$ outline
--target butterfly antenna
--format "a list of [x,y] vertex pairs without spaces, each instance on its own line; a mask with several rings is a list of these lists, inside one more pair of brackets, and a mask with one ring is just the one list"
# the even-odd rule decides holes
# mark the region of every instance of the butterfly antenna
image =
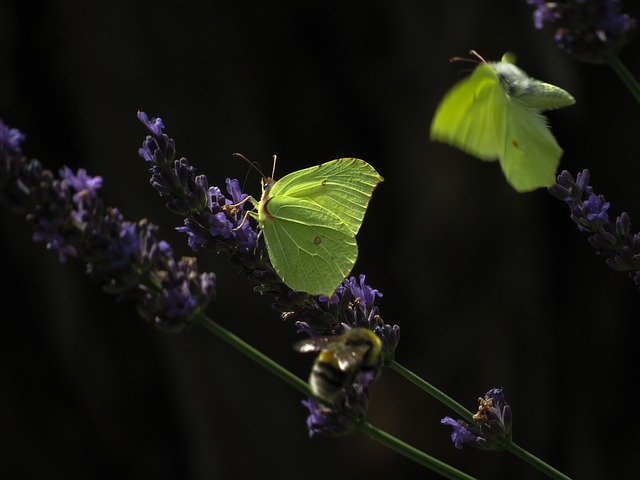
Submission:
[[271,178],[275,178],[275,172],[277,159],[277,155],[274,154],[273,157],[273,162]]
[[474,50],[469,50],[469,54],[477,58],[454,57],[450,58],[449,61],[452,62],[458,61],[474,63],[478,64],[481,63],[487,63],[483,57]]
[[243,160],[247,163],[254,169],[263,177],[265,177],[264,173],[262,171],[257,163],[255,162],[250,161],[247,157],[240,153],[234,152],[232,155],[239,158]]

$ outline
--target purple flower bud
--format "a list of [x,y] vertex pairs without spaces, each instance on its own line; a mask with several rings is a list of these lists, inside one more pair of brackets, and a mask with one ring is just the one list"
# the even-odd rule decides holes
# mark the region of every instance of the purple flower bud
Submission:
[[461,449],[464,443],[485,450],[498,451],[503,450],[511,440],[511,428],[512,420],[510,407],[505,401],[502,388],[493,388],[486,393],[485,397],[479,399],[479,410],[473,417],[473,425],[461,420],[455,420],[450,417],[443,418],[440,423],[454,427],[451,437],[456,448]]
[[605,200],[604,196],[595,194],[592,187],[588,184],[590,177],[589,170],[584,170],[577,175],[577,180],[574,180],[570,173],[566,171],[561,172],[557,179],[557,183],[549,187],[549,192],[555,197],[566,202],[570,209],[572,219],[580,231],[590,233],[587,239],[588,243],[597,250],[597,254],[605,257],[606,264],[615,270],[627,272],[635,283],[640,267],[640,234],[630,234],[631,224],[629,215],[624,211],[613,224],[609,219],[608,211],[611,204]]

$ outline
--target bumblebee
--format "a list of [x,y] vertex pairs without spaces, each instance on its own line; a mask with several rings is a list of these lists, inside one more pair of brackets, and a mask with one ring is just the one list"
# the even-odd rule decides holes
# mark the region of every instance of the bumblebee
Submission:
[[338,336],[325,336],[309,338],[298,342],[294,345],[294,349],[302,353],[313,352],[320,352],[315,361],[309,379],[309,384],[314,394],[335,404],[339,400],[345,395],[347,391],[356,381],[358,376],[363,373],[374,372],[374,378],[378,375],[382,364],[382,344],[380,339],[372,330],[358,327],[347,330]]

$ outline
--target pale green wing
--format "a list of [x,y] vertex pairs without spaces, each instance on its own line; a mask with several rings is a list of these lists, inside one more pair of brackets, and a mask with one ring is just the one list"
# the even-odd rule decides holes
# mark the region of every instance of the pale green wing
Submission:
[[280,276],[284,283],[294,290],[305,292],[314,295],[322,294],[330,296],[351,271],[356,261],[358,250],[354,234],[333,212],[305,199],[279,195],[274,197],[266,204],[272,218],[266,217],[261,224],[270,260],[276,272]]
[[[365,161],[354,158],[342,158],[291,173],[278,180],[270,190],[269,196],[276,198],[281,195],[290,198],[304,199],[317,205],[335,214],[344,225],[355,235],[361,227],[366,210],[373,191],[378,183],[384,180],[373,167]],[[269,202],[269,214],[278,217],[273,211]]]
[[492,67],[486,64],[482,64],[475,68],[472,74],[455,85],[447,93],[439,105],[431,125],[431,139],[452,145],[483,160],[497,160],[499,153],[498,131],[495,122],[495,97],[504,95],[499,79]]
[[545,118],[534,109],[527,106],[517,99],[504,97],[501,101],[504,105],[497,105],[497,111],[502,112],[502,120],[495,119],[497,124],[502,123],[501,129],[502,135],[501,141],[500,164],[509,184],[517,191],[524,192],[543,187],[548,187],[554,183],[558,166],[563,152],[550,131]]

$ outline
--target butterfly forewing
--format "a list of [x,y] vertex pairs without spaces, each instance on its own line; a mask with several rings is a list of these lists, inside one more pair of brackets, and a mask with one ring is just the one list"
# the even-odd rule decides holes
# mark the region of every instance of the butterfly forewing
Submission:
[[431,126],[431,139],[438,141],[451,144],[464,151],[484,160],[497,160],[499,147],[496,136],[495,113],[493,106],[495,96],[503,93],[497,76],[492,68],[484,64],[477,67],[472,74],[455,85],[445,96],[438,107]]
[[343,223],[351,230],[354,235],[359,231],[372,193],[377,184],[383,180],[372,166],[362,160],[354,158],[343,158],[298,171],[288,175],[279,180],[272,188],[270,193],[272,197],[283,195],[287,197],[304,199],[326,209],[331,212],[340,212],[340,217]]

